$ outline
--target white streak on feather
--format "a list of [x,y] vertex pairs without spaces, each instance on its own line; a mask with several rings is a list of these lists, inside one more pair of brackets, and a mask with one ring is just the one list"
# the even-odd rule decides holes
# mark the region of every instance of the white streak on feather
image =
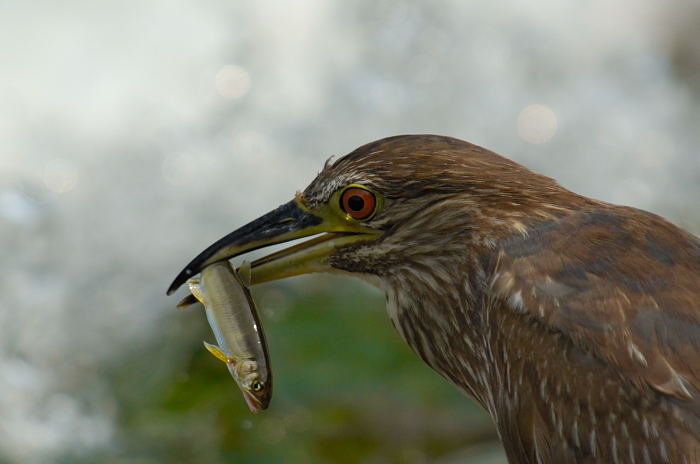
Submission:
[[527,237],[529,235],[528,230],[528,229],[523,223],[518,221],[515,221],[511,223],[511,227],[516,231],[520,233],[523,237]]
[[660,441],[659,444],[659,449],[661,457],[662,458],[664,462],[668,462],[668,455],[666,445],[664,441]]
[[630,357],[639,361],[645,368],[648,364],[646,358],[642,352],[641,352],[636,344],[630,341],[629,341],[627,346]]
[[517,292],[511,294],[508,300],[510,307],[520,313],[526,313],[527,311],[522,297],[522,293],[519,289]]
[[614,463],[617,464],[619,463],[618,453],[617,446],[617,441],[615,436],[613,435],[611,438],[611,454],[613,458]]
[[591,453],[595,458],[596,454],[596,437],[595,428],[592,428],[589,437],[589,444],[591,451]]

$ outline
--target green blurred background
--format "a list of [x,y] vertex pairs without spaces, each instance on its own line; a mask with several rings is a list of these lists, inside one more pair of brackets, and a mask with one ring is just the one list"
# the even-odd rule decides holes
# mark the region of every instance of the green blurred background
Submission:
[[[173,312],[173,317],[164,324],[159,346],[148,344],[130,346],[114,363],[95,375],[113,387],[118,407],[115,418],[119,428],[118,451],[107,454],[67,455],[64,462],[86,461],[127,462],[255,462],[374,463],[465,462],[502,462],[496,434],[487,415],[419,361],[398,337],[384,312],[383,297],[348,279],[303,277],[282,285],[266,285],[254,290],[268,340],[274,376],[274,394],[270,409],[255,415],[250,413],[225,366],[202,347],[202,339],[214,340],[200,307]],[[145,380],[143,372],[153,371]]]
[[269,342],[274,373],[274,395],[270,409],[253,417],[225,367],[203,349],[202,340],[214,341],[201,310],[175,310],[183,293],[165,297],[166,287],[185,264],[213,241],[290,199],[312,179],[330,155],[342,155],[371,140],[402,133],[437,133],[458,137],[489,148],[553,178],[571,190],[600,199],[653,211],[692,231],[700,232],[700,3],[696,0],[530,0],[409,2],[394,0],[149,0],[130,2],[111,0],[0,0],[0,263],[0,463],[351,463],[496,463],[505,461],[489,418],[470,401],[411,354],[390,325],[379,293],[352,279],[311,276],[254,287]]

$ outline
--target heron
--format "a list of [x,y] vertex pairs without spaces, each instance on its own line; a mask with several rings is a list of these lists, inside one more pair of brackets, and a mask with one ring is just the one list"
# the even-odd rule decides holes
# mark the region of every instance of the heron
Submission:
[[652,213],[600,201],[571,192],[552,179],[479,146],[455,138],[433,135],[400,135],[372,142],[326,164],[314,180],[290,201],[221,238],[192,260],[174,280],[169,293],[207,266],[259,248],[306,237],[310,239],[252,261],[252,285],[306,273],[327,272],[360,277],[385,293],[387,314],[399,335],[424,362],[483,407],[491,415],[510,463],[700,463],[700,239]]

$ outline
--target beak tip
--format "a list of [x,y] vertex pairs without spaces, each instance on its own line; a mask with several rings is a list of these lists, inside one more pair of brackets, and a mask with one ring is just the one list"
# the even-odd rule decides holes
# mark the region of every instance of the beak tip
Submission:
[[194,273],[191,268],[188,267],[181,271],[171,284],[166,293],[166,295],[170,295],[176,291],[181,285],[191,277]]
[[257,219],[245,225],[223,237],[208,247],[190,262],[178,275],[165,293],[170,296],[191,277],[210,264],[232,258],[241,254],[261,247],[284,242],[300,237],[295,231],[305,230],[322,223],[324,219],[301,208],[296,200],[291,200]]

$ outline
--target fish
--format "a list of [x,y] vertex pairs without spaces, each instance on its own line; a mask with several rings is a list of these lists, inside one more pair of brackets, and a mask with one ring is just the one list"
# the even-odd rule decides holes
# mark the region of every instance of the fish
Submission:
[[219,346],[203,341],[205,348],[218,359],[225,363],[241,391],[251,412],[256,413],[262,409],[267,409],[272,395],[272,375],[267,346],[262,326],[253,300],[249,290],[250,280],[250,263],[244,262],[237,273],[228,261],[222,261],[211,265],[203,269],[199,277],[189,279],[188,283],[191,294],[184,298],[177,306],[183,308],[199,300],[204,306],[207,318]]

